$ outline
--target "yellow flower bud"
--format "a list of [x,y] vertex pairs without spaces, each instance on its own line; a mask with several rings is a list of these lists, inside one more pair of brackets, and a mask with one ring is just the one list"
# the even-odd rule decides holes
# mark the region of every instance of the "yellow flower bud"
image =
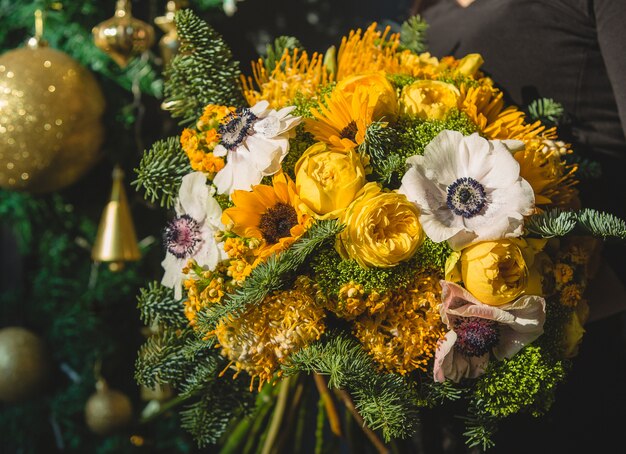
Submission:
[[475,76],[481,66],[485,62],[481,55],[477,53],[467,55],[460,60],[456,71],[464,75],[471,76]]
[[352,95],[359,90],[367,90],[368,96],[369,108],[373,109],[372,120],[379,120],[383,119],[388,120],[392,119],[397,115],[398,104],[396,91],[386,77],[384,72],[371,72],[358,74],[346,77],[339,81],[335,89],[341,92],[348,100],[352,100]]
[[402,113],[424,119],[437,120],[444,119],[450,110],[458,106],[460,96],[460,92],[454,85],[440,81],[426,80],[419,80],[403,88],[400,99],[400,107]]

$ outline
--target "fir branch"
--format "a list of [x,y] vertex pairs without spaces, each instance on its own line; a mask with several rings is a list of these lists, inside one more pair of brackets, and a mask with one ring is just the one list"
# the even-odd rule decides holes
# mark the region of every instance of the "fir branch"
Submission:
[[153,388],[157,384],[171,384],[175,386],[186,378],[188,366],[188,362],[183,356],[180,351],[184,341],[184,332],[181,336],[173,330],[162,330],[150,336],[141,347],[135,365],[135,378],[137,382],[149,388]]
[[484,451],[485,451],[495,446],[493,438],[497,430],[497,421],[491,418],[479,418],[473,415],[468,417],[463,418],[465,421],[465,431],[463,434],[466,438],[466,445],[470,448],[480,447]]
[[531,121],[540,121],[545,124],[550,126],[559,124],[562,120],[565,112],[562,105],[554,100],[549,98],[542,98],[532,101],[528,107],[528,111]]
[[609,213],[599,211],[592,209],[583,209],[577,213],[577,219],[579,226],[595,236],[601,237],[605,239],[609,238],[613,238],[622,240],[626,240],[626,222],[623,220]]
[[545,212],[531,216],[526,222],[525,227],[530,233],[544,238],[561,237],[571,232],[576,226],[576,215],[570,211],[563,211],[557,208],[555,208]]
[[149,152],[143,154],[138,168],[134,169],[137,177],[131,184],[138,190],[141,186],[145,191],[145,198],[154,203],[157,199],[162,207],[170,208],[174,205],[183,176],[192,171],[188,159],[181,146],[178,137],[172,137],[155,142]]
[[278,36],[272,44],[267,44],[266,49],[266,57],[263,59],[264,65],[268,74],[272,72],[282,57],[285,51],[291,51],[297,48],[299,49],[303,49],[301,42],[296,38],[292,36]]
[[411,435],[415,429],[418,419],[417,398],[402,377],[394,374],[379,372],[371,359],[356,340],[345,335],[328,335],[326,339],[306,347],[295,353],[283,364],[282,369],[286,375],[292,375],[300,371],[328,375],[328,388],[345,389],[352,393],[356,407],[366,423],[373,430],[380,429],[386,441],[396,438],[405,438]]
[[297,241],[288,249],[279,255],[273,255],[265,262],[257,266],[239,289],[227,297],[222,305],[212,307],[198,314],[198,325],[201,331],[210,332],[217,322],[226,316],[237,316],[246,309],[249,305],[258,304],[268,295],[272,292],[278,290],[284,286],[286,280],[285,275],[296,270],[314,252],[323,244],[330,239],[335,237],[343,228],[336,220],[318,221]]
[[456,386],[451,380],[447,380],[441,383],[436,382],[430,383],[425,386],[426,390],[426,400],[429,405],[442,404],[446,401],[455,401],[460,399],[463,395],[463,390]]
[[602,175],[602,170],[601,165],[599,162],[578,156],[574,154],[565,155],[565,159],[568,164],[577,164],[576,177],[580,180],[599,179]]
[[174,298],[173,290],[164,286],[154,281],[149,283],[147,288],[140,289],[140,293],[137,298],[138,302],[137,306],[140,312],[140,317],[143,323],[150,326],[156,323],[163,323],[172,327],[184,327],[187,321],[184,315],[183,306],[182,302]]
[[403,48],[408,49],[417,54],[424,52],[427,48],[426,44],[425,35],[428,25],[419,15],[412,16],[402,24],[400,34],[400,43]]
[[181,43],[179,51],[166,72],[165,95],[165,108],[170,111],[174,118],[180,118],[180,124],[190,124],[199,118],[205,106],[209,104],[232,106],[245,105],[239,79],[240,75],[239,63],[233,60],[231,51],[218,33],[190,10],[186,9],[176,13],[175,20],[179,38]]

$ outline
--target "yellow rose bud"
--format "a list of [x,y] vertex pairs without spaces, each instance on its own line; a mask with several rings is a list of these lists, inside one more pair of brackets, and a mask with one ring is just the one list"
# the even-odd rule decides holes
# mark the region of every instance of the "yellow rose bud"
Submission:
[[329,150],[326,144],[320,142],[309,147],[295,165],[296,182],[296,190],[301,200],[308,208],[313,216],[320,219],[330,219],[337,218],[354,199],[365,183],[365,170],[357,153],[353,149],[346,152],[335,150]]
[[402,91],[400,101],[401,113],[424,119],[440,120],[445,118],[450,109],[457,107],[460,99],[460,92],[454,85],[440,81],[426,80],[419,80],[405,87]]
[[365,90],[368,94],[368,101],[373,111],[372,119],[376,121],[382,119],[389,120],[394,118],[397,114],[398,104],[396,91],[386,77],[384,72],[374,72],[370,73],[362,73],[346,77],[339,81],[335,89],[341,91],[349,101],[356,92]]
[[363,188],[360,194],[346,210],[340,220],[346,227],[337,237],[336,248],[343,259],[354,259],[361,267],[392,267],[405,260],[411,258],[424,239],[424,234],[418,219],[419,212],[416,206],[407,200],[404,195],[393,192],[382,192],[381,188],[375,183],[368,183]]
[[460,261],[462,278],[465,288],[484,304],[498,306],[514,300],[524,292],[527,286],[529,275],[528,268],[520,247],[510,240],[481,242],[463,249]]
[[475,76],[481,66],[485,62],[481,55],[477,53],[472,53],[474,54],[469,54],[462,58],[458,63],[457,72],[469,76]]

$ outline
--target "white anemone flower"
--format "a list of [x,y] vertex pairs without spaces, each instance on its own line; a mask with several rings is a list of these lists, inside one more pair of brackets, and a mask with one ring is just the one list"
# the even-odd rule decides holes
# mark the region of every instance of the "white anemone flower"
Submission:
[[420,221],[427,236],[435,242],[447,241],[455,251],[477,242],[521,236],[523,228],[524,217],[533,213],[535,199],[533,190],[529,183],[520,176],[520,167],[510,150],[523,146],[523,142],[487,140],[475,133],[467,137],[456,131],[444,130],[427,145],[423,156],[414,156],[407,159],[407,163],[410,167],[404,176],[399,191],[420,208]]
[[190,259],[194,259],[203,269],[214,270],[219,262],[227,257],[222,243],[216,240],[216,233],[225,228],[221,222],[222,210],[218,203],[212,196],[205,175],[201,172],[193,172],[183,177],[175,207],[176,217],[170,221],[164,230],[163,237],[167,257],[161,263],[165,271],[162,281],[162,285],[174,289],[176,298],[180,299],[182,295],[182,284],[185,277],[182,271]]
[[259,184],[264,176],[274,175],[280,168],[280,164],[289,151],[289,139],[295,136],[295,127],[301,122],[301,117],[290,115],[296,106],[289,106],[278,110],[270,109],[268,101],[260,101],[252,107],[240,109],[236,112],[231,114],[219,128],[220,142],[213,151],[214,155],[220,157],[226,156],[226,166],[217,173],[213,181],[220,194],[230,194],[235,190],[250,190],[251,186]]

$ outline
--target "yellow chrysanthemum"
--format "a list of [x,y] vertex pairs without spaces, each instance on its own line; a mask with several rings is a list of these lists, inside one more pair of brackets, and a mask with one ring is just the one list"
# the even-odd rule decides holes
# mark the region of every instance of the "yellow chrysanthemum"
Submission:
[[197,313],[203,309],[219,303],[222,299],[227,291],[225,281],[220,272],[200,271],[197,266],[192,263],[185,269],[186,274],[190,274],[189,268],[195,268],[197,272],[191,274],[196,274],[191,276],[183,282],[187,295],[187,299],[183,302],[184,306],[184,313],[189,321],[190,326],[195,326],[196,322]]
[[[493,86],[490,79],[484,78],[479,86],[473,87],[461,86],[461,94],[460,109],[469,116],[486,138],[492,140],[499,140],[514,139],[527,142],[535,138],[546,129],[539,121],[530,124],[525,122],[525,114],[516,107],[512,106],[504,108],[503,93]],[[554,130],[545,132],[544,138],[553,138]]]
[[389,301],[381,312],[359,318],[355,321],[355,334],[365,349],[381,367],[392,373],[405,374],[417,369],[426,371],[428,362],[432,359],[439,339],[446,333],[440,319],[439,308],[441,291],[438,283],[440,278],[437,274],[418,274],[413,283],[407,288],[393,292]]
[[236,110],[234,107],[228,107],[226,106],[209,104],[205,107],[201,116],[198,120],[196,126],[198,130],[202,131],[210,129],[217,129],[219,125],[228,115]]
[[314,53],[310,59],[307,52],[296,49],[290,51],[286,49],[281,58],[276,64],[274,68],[269,75],[262,59],[252,63],[253,77],[241,77],[245,99],[251,106],[262,100],[267,100],[273,108],[281,108],[291,103],[298,94],[308,97],[314,96],[319,87],[332,81],[332,75],[326,69],[323,63],[323,58],[322,54]]
[[548,139],[530,139],[523,150],[515,152],[514,156],[520,165],[520,176],[528,181],[535,193],[535,202],[537,206],[546,205],[564,208],[577,206],[577,191],[574,187],[578,182],[575,177],[578,166],[574,164],[568,164],[562,157],[571,152],[566,144]]
[[583,299],[583,294],[584,288],[579,284],[569,284],[562,289],[559,300],[562,305],[570,307],[576,307]]
[[250,306],[239,318],[226,318],[219,322],[214,332],[221,348],[222,355],[228,358],[237,370],[237,374],[243,369],[252,376],[251,390],[255,380],[259,379],[259,390],[265,382],[271,381],[280,364],[290,355],[307,345],[319,339],[324,330],[324,310],[314,302],[310,293],[296,289],[285,291],[275,292],[259,304]]
[[231,196],[234,206],[224,211],[222,219],[223,224],[231,227],[231,231],[244,238],[255,238],[262,241],[260,246],[255,249],[255,254],[261,259],[265,258],[273,253],[280,252],[288,248],[296,239],[300,237],[311,224],[312,219],[300,209],[301,203],[296,193],[294,182],[281,172],[274,176],[272,186],[262,185],[254,185],[250,191],[236,190]]

